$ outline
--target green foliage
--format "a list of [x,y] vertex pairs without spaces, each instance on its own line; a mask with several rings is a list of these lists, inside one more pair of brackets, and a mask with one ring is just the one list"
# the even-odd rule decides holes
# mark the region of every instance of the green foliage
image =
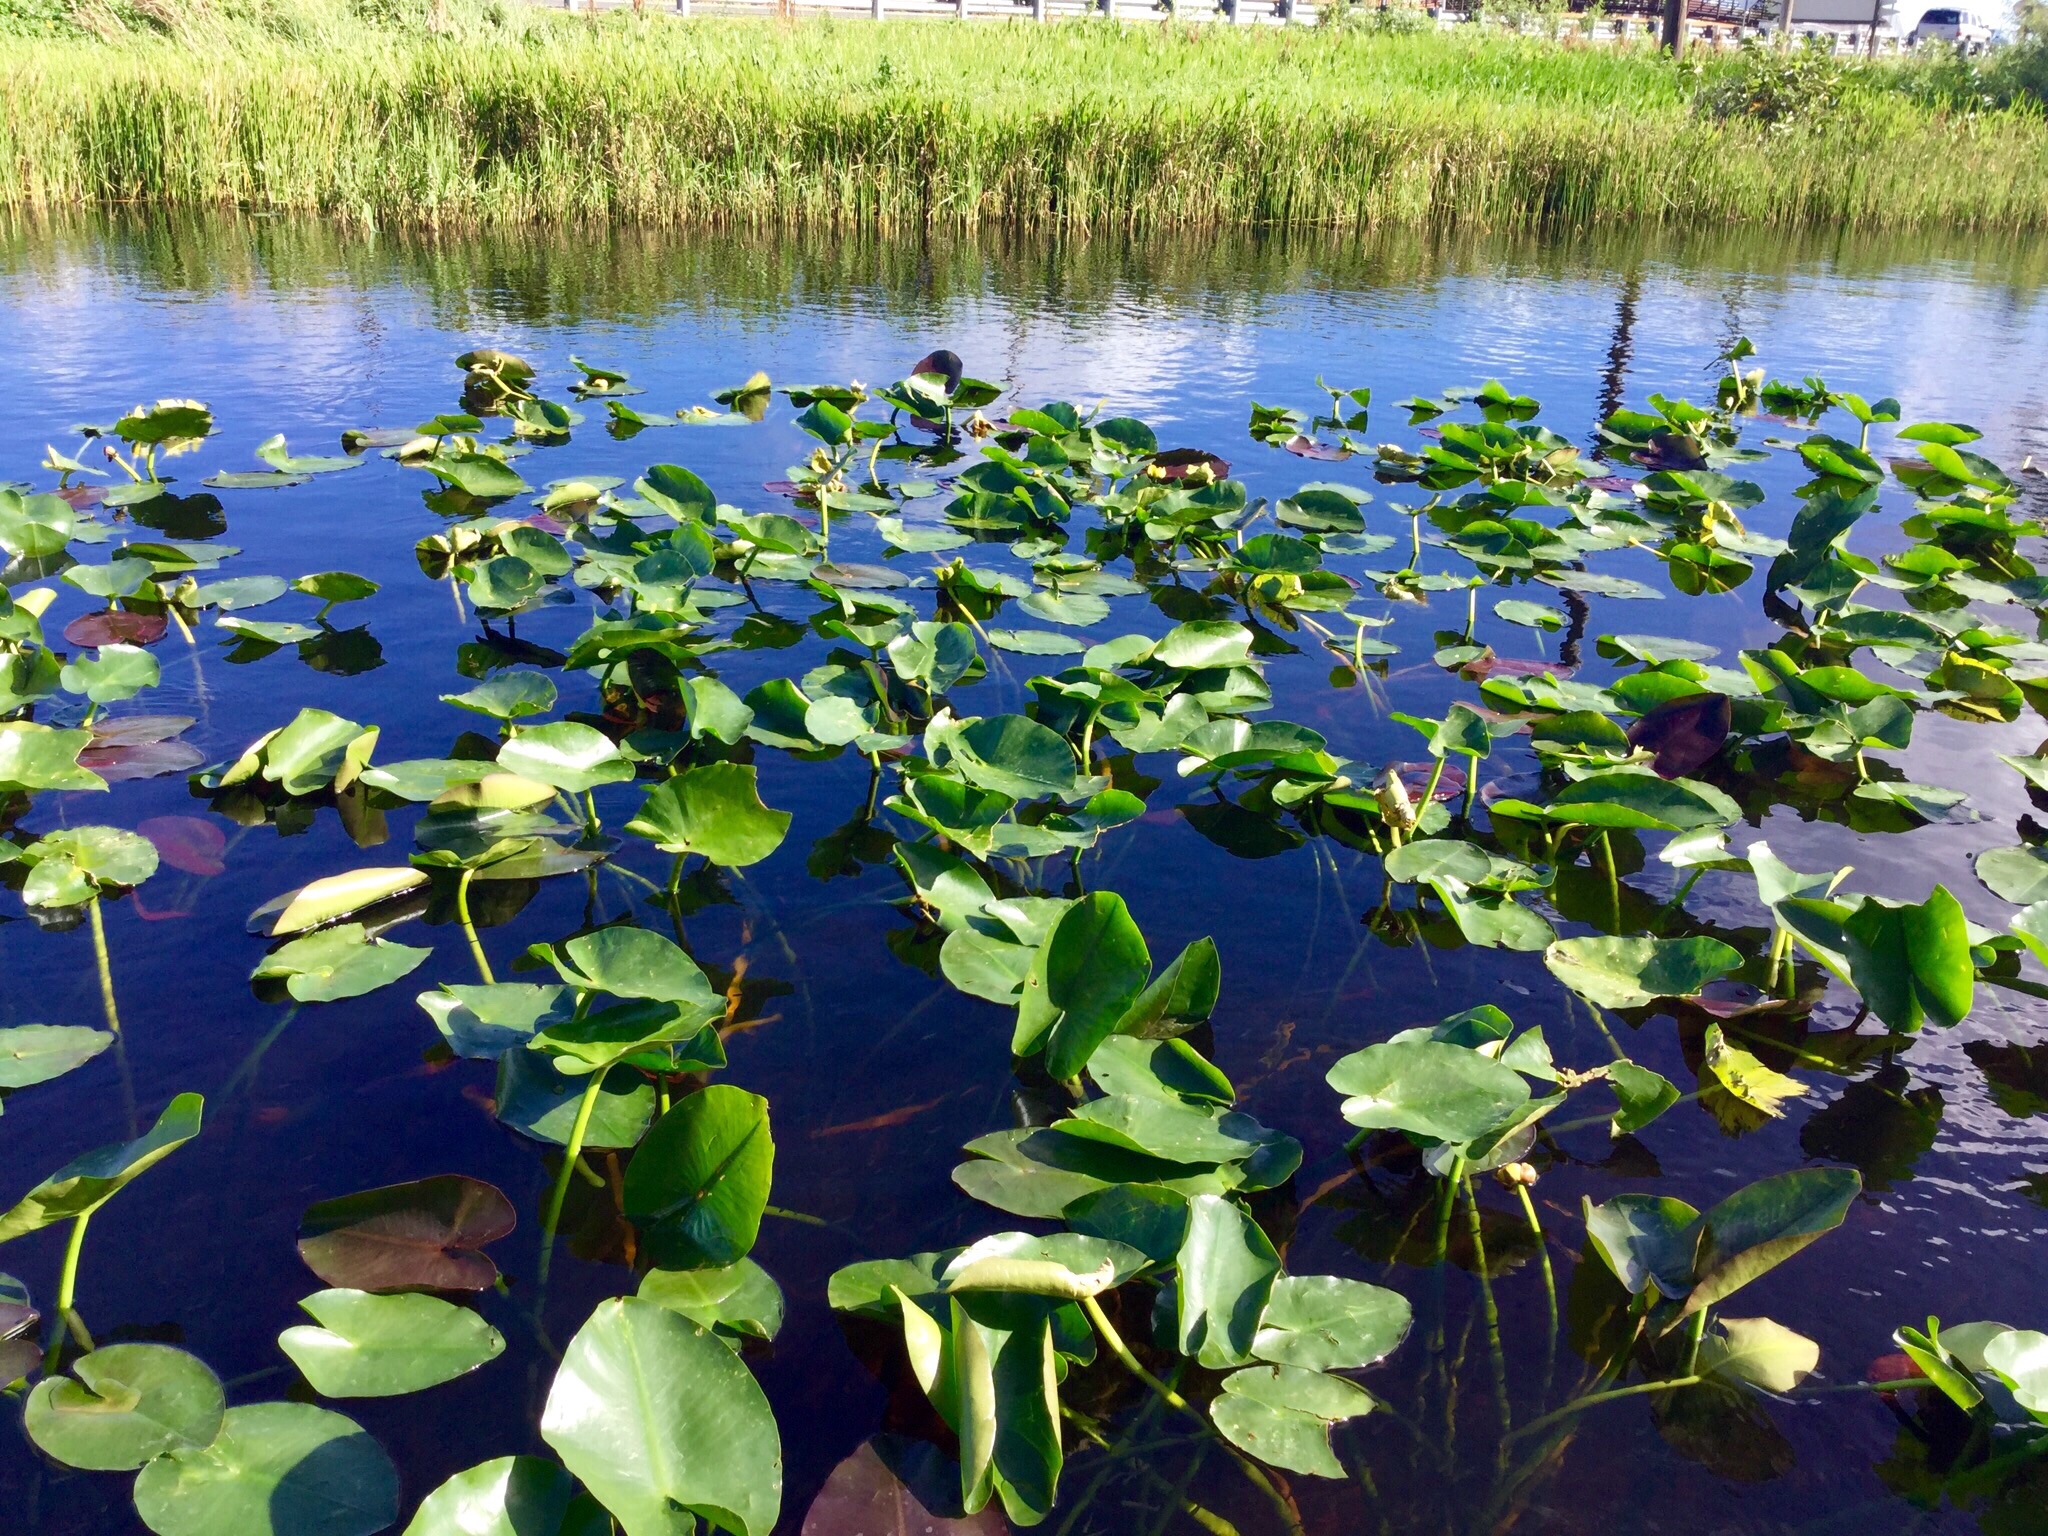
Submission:
[[[1824,64],[1795,55],[1712,63],[1688,82],[1648,50],[1574,47],[1478,27],[1415,30],[1399,5],[1303,33],[1274,28],[1035,28],[996,50],[974,32],[808,23],[775,32],[672,27],[616,10],[587,21],[504,0],[392,0],[361,17],[333,0],[165,0],[93,8],[112,41],[85,37],[45,0],[6,0],[13,58],[0,60],[10,110],[0,128],[0,206],[86,203],[105,185],[180,187],[192,201],[351,214],[380,224],[625,218],[672,223],[812,216],[881,227],[979,222],[1053,227],[1231,227],[1280,221],[1339,228],[1456,222],[1485,228],[1599,222],[2039,226],[2048,197],[2048,148],[2037,116],[2017,109],[2041,51],[2007,49],[1980,63],[1973,126],[1958,126],[1951,106],[1911,91],[1915,65],[1855,67],[1837,91]],[[555,153],[531,156],[524,136],[533,122],[551,123]],[[1755,129],[1760,120],[1804,125],[1796,136]],[[703,120],[719,132],[677,136],[675,124]],[[849,155],[863,166],[857,188],[842,175]],[[234,113],[204,111],[201,100],[234,101]],[[403,131],[390,131],[390,103],[402,103]]]
[[1743,39],[1737,68],[1719,73],[1698,88],[1694,110],[1717,122],[1735,121],[1750,124],[1771,133],[1814,128],[1836,113],[1841,104],[1845,66],[1837,60],[1831,35],[1807,37],[1796,48],[1780,48],[1771,40],[1755,37]]

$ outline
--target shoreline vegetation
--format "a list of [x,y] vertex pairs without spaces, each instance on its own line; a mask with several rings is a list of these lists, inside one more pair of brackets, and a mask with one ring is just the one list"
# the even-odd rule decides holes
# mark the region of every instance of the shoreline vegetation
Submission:
[[1589,46],[1482,30],[1404,34],[1364,27],[1227,29],[1169,25],[693,20],[615,12],[596,19],[514,5],[438,14],[436,25],[302,0],[287,10],[152,9],[147,27],[110,10],[27,11],[36,0],[0,0],[0,207],[20,213],[118,205],[312,214],[378,227],[454,228],[558,222],[1128,232],[1169,229],[1439,227],[1513,231],[1595,226],[2032,230],[2048,227],[2048,120],[2027,88],[2000,95],[1924,62],[1802,65],[1766,51],[1707,53],[1680,69],[1647,47]]

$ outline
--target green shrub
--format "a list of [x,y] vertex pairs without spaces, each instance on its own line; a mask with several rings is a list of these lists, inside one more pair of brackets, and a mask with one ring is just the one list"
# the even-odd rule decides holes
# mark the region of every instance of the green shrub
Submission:
[[1754,37],[1743,41],[1738,68],[1706,78],[1695,93],[1695,112],[1718,121],[1746,121],[1771,131],[1811,125],[1839,108],[1846,69],[1833,56],[1831,43],[1812,37],[1796,48],[1782,51]]

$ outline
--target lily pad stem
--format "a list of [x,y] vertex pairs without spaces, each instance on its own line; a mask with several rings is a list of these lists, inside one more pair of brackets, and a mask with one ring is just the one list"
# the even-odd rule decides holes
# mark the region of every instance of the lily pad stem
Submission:
[[[1082,1297],[1079,1303],[1097,1333],[1111,1353],[1125,1369],[1171,1407],[1191,1418],[1212,1436],[1217,1433],[1208,1418],[1146,1368],[1132,1353],[1096,1298]],[[1220,1441],[1247,1477],[1271,1502],[1292,1536],[1305,1536],[1300,1517],[1289,1499],[1279,1491],[1262,1469],[1225,1442]]]
[[1547,1306],[1548,1330],[1546,1341],[1545,1394],[1547,1395],[1554,1371],[1556,1342],[1560,1323],[1560,1311],[1554,1275],[1545,1235],[1527,1185],[1515,1184],[1515,1189],[1531,1232],[1537,1241]]
[[610,1069],[606,1067],[590,1073],[590,1081],[583,1093],[564,1153],[564,1158],[544,1214],[543,1229],[544,1244],[542,1263],[544,1269],[550,1253],[571,1178],[578,1165],[583,1144],[603,1082]]
[[1619,889],[1619,878],[1611,844],[1611,834],[1604,828],[1599,835],[1599,842],[1610,902],[1611,916],[1611,931],[1618,932],[1621,924]]
[[121,1030],[110,966],[110,961],[99,897],[95,897],[88,902],[90,927],[104,1012],[110,1031],[119,1036]]
[[1445,756],[1437,756],[1417,813],[1418,826],[1422,816],[1434,802],[1436,792],[1444,770],[1447,759]]
[[1666,1392],[1698,1384],[1704,1379],[1694,1374],[1673,1379],[1647,1382],[1590,1394],[1575,1400],[1512,1431],[1507,1438],[1518,1439],[1547,1428],[1581,1411],[1613,1401],[1647,1393]]
[[833,1228],[835,1223],[811,1214],[773,1205],[767,1205],[762,1209],[765,1215],[820,1228]]
[[1480,760],[1479,753],[1468,754],[1469,760],[1464,797],[1462,815],[1463,822],[1470,824],[1475,807],[1478,788],[1478,768]]
[[75,1301],[76,1282],[84,1238],[93,1210],[87,1209],[74,1218],[65,1253],[56,1294],[55,1308],[60,1318],[71,1310]]
[[1473,1246],[1475,1272],[1479,1281],[1494,1380],[1495,1392],[1503,1437],[1511,1430],[1511,1410],[1499,1312],[1488,1270],[1479,1207],[1469,1174],[1458,1181],[1466,1205],[1468,1230]]
[[484,983],[495,986],[495,978],[473,922],[468,901],[468,890],[476,872],[474,866],[463,869],[458,881],[456,896],[457,915]]
[[1696,1374],[1697,1359],[1704,1333],[1707,1315],[1706,1308],[1702,1307],[1699,1311],[1694,1313],[1688,1329],[1682,1367],[1685,1374],[1692,1377]]

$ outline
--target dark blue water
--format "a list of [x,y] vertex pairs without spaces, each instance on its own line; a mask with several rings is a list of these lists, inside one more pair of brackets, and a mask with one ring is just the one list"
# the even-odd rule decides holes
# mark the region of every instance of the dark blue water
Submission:
[[[1541,246],[1228,242],[1178,250],[581,237],[427,243],[265,223],[0,230],[0,318],[9,388],[0,426],[0,479],[42,482],[43,445],[160,395],[207,400],[221,430],[170,469],[186,492],[281,430],[297,452],[332,452],[344,428],[406,426],[456,404],[459,351],[489,343],[534,359],[559,397],[570,353],[630,372],[650,414],[700,402],[760,367],[781,381],[889,380],[938,345],[1031,404],[1058,397],[1151,421],[1162,441],[1214,449],[1264,497],[1322,478],[1369,484],[1368,464],[1310,465],[1245,437],[1249,401],[1319,407],[1315,376],[1375,391],[1374,438],[1416,442],[1392,400],[1496,377],[1543,400],[1545,423],[1585,440],[1603,411],[1654,392],[1710,396],[1722,344],[1746,333],[1774,374],[1902,398],[1910,418],[1970,421],[2007,467],[2048,451],[2048,256],[2041,248],[1796,246],[1780,240]],[[512,1290],[479,1303],[511,1341],[505,1360],[421,1396],[341,1404],[397,1457],[408,1509],[447,1475],[494,1455],[543,1450],[535,1426],[558,1351],[598,1299],[631,1290],[615,1225],[591,1207],[534,1313],[541,1156],[490,1117],[488,1066],[438,1060],[415,990],[473,976],[459,929],[413,923],[395,936],[436,950],[415,977],[383,992],[284,1018],[247,984],[264,946],[242,924],[260,901],[322,875],[405,857],[411,813],[392,812],[384,846],[361,848],[330,810],[299,834],[229,826],[222,874],[163,873],[106,914],[136,1096],[146,1115],[183,1089],[208,1095],[207,1130],[95,1218],[78,1303],[96,1337],[177,1341],[214,1365],[237,1402],[307,1392],[273,1342],[316,1283],[293,1251],[299,1212],[315,1199],[447,1171],[493,1180],[520,1205],[522,1229],[495,1250]],[[789,1295],[789,1324],[755,1367],[784,1427],[789,1532],[831,1467],[886,1422],[886,1395],[823,1303],[826,1275],[849,1260],[936,1248],[1016,1225],[950,1186],[961,1142],[1014,1123],[1006,1016],[947,987],[902,909],[886,831],[862,827],[870,770],[853,754],[822,765],[758,751],[763,798],[796,816],[784,847],[688,916],[689,942],[710,968],[741,966],[752,1028],[732,1037],[727,1080],[769,1096],[779,1145],[775,1201],[833,1224],[769,1223],[756,1254]],[[1562,1062],[1604,1061],[1604,1043],[1533,954],[1383,945],[1360,922],[1380,899],[1377,862],[1323,840],[1250,861],[1209,839],[1176,807],[1203,798],[1156,758],[1149,814],[1086,858],[1087,885],[1124,894],[1157,956],[1213,933],[1225,968],[1213,1050],[1254,1114],[1305,1143],[1288,1268],[1380,1280],[1417,1298],[1419,1335],[1370,1380],[1404,1414],[1430,1413],[1431,1451],[1376,1420],[1347,1432],[1381,1495],[1298,1480],[1313,1531],[1483,1529],[1495,1431],[1472,1280],[1391,1262],[1379,1190],[1347,1165],[1328,1063],[1391,1032],[1488,1000],[1545,1029]],[[1735,1138],[1691,1102],[1618,1147],[1600,1125],[1569,1133],[1539,1191],[1562,1281],[1573,1265],[1580,1199],[1654,1187],[1704,1207],[1750,1179],[1813,1159],[1863,1163],[1869,1187],[1843,1229],[1744,1293],[1740,1304],[1818,1339],[1825,1381],[1855,1382],[1898,1324],[1940,1315],[2048,1323],[2048,1090],[1997,1094],[1969,1050],[2040,1042],[2039,1004],[1985,987],[1973,1018],[1862,1077],[1940,1096],[1940,1125],[1925,1151],[1863,1105],[1815,1122],[1850,1084],[1820,1072],[1785,1119]],[[441,756],[473,719],[438,702],[476,625],[414,562],[413,543],[443,523],[420,499],[425,478],[376,461],[290,491],[220,492],[231,575],[353,569],[383,588],[335,619],[366,630],[314,667],[290,649],[238,666],[217,631],[159,645],[163,687],[119,711],[196,715],[191,741],[216,761],[310,704],[383,728],[378,760]],[[1638,1401],[1598,1412],[1526,1497],[1519,1530],[1752,1532],[1977,1528],[1976,1514],[1903,1501],[1914,1455],[1881,1402],[1842,1395],[1771,1407],[1715,1466],[1685,1456]],[[2028,802],[1992,753],[2033,751],[2043,722],[1977,727],[1923,714],[1907,775],[1968,790],[1984,822],[1877,837],[1779,812],[1760,829],[1796,868],[1855,864],[1854,887],[1917,899],[1939,879],[1985,924],[2010,915],[1971,875],[1970,853],[2009,842]],[[1423,755],[1388,708],[1433,715],[1471,687],[1429,664],[1433,630],[1463,623],[1462,595],[1391,612],[1397,655],[1381,690],[1332,686],[1332,658],[1308,646],[1269,665],[1277,717],[1313,725],[1340,755],[1376,762]],[[606,437],[597,421],[520,464],[531,482],[681,461],[749,511],[782,506],[763,486],[810,451],[782,401],[758,427]],[[0,1202],[81,1151],[127,1134],[112,1056],[8,1100],[0,1132]],[[0,1024],[100,1021],[87,932],[42,931],[0,896]],[[0,1526],[51,1535],[135,1530],[125,1480],[41,1463],[11,1423],[0,1428]],[[550,881],[483,936],[495,960],[630,909],[665,928],[643,887],[612,873]],[[1592,630],[1685,635],[1734,651],[1776,636],[1749,589],[1716,598],[1594,603]],[[209,814],[175,776],[36,800],[27,827]],[[1532,1392],[1544,1307],[1528,1262],[1498,1284],[1517,1393]],[[1659,1017],[1622,1042],[1635,1058],[1689,1087],[1699,1043]],[[1768,919],[1733,879],[1709,875],[1690,910],[1758,942]],[[0,1266],[48,1297],[64,1238],[54,1230],[0,1248]],[[1035,660],[999,654],[969,698],[981,714],[1021,707]],[[806,671],[823,645],[718,657],[733,688]],[[592,616],[590,598],[521,619],[521,639],[563,649]],[[1772,496],[1752,525],[1782,532],[1798,467],[1783,457],[1757,471]],[[1455,1430],[1443,1428],[1444,1365],[1420,1341],[1440,1317],[1457,1360]],[[1129,597],[1090,638],[1173,623],[1148,597]],[[1493,620],[1484,594],[1480,637],[1521,658],[1557,643]],[[1227,1478],[1207,1495],[1250,1535],[1271,1517]],[[879,561],[883,546],[857,517],[834,526],[835,557]],[[1407,535],[1399,488],[1378,488],[1368,527]],[[1078,1529],[1148,1529],[1153,1516],[1109,1505]],[[1661,564],[1648,553],[1606,559],[1600,569],[1659,583]],[[624,821],[641,793],[629,784],[597,792],[607,825]],[[316,604],[295,596],[252,616],[307,619]],[[801,619],[811,602],[768,586],[763,601]],[[626,848],[622,861],[659,880],[667,860]],[[1846,1024],[1853,1004],[1838,992],[1815,1022]],[[564,707],[591,708],[587,680],[568,679]],[[52,631],[90,602],[66,588]],[[1586,644],[1582,680],[1610,675]],[[1529,766],[1512,743],[1493,771]]]

